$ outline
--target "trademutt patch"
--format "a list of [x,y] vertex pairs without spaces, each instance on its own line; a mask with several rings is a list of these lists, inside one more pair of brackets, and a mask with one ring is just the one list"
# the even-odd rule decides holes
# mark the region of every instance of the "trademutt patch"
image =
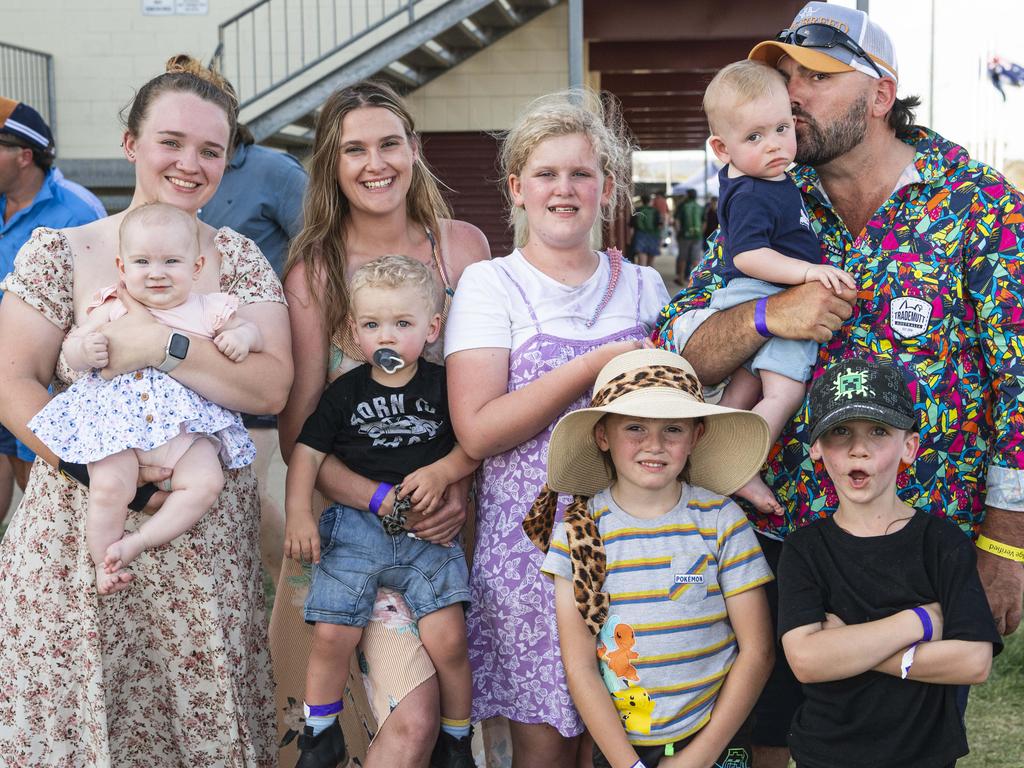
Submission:
[[930,303],[923,299],[911,297],[899,297],[893,299],[890,305],[890,325],[894,333],[901,338],[905,339],[920,335],[928,328],[932,313],[932,307]]

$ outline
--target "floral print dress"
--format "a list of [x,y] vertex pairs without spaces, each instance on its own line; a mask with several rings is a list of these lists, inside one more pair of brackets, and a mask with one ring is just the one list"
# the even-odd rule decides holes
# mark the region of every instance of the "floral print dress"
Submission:
[[[132,566],[137,578],[128,590],[100,600],[94,589],[94,571],[85,542],[86,490],[37,459],[21,503],[0,546],[0,760],[6,765],[141,768],[276,766],[273,690],[259,555],[259,505],[256,480],[250,468],[225,471],[226,484],[215,506],[191,529],[165,547],[142,553]],[[74,256],[62,232],[39,228],[21,251],[3,286],[67,333],[73,324],[72,285]],[[220,290],[237,296],[241,303],[284,302],[283,292],[268,262],[252,242],[226,228],[215,235],[221,258]],[[54,376],[55,389],[62,392],[77,375],[60,359]],[[136,530],[143,516],[130,512],[126,527]]]

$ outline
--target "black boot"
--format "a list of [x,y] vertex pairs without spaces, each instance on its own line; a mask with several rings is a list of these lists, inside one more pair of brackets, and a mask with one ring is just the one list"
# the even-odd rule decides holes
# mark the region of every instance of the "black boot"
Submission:
[[300,755],[295,768],[337,768],[345,764],[347,760],[347,752],[343,733],[339,722],[336,718],[331,726],[314,737],[312,726],[305,726],[303,734],[298,737],[298,747]]
[[472,734],[472,729],[467,737],[457,738],[441,730],[431,757],[430,768],[476,768],[471,748]]

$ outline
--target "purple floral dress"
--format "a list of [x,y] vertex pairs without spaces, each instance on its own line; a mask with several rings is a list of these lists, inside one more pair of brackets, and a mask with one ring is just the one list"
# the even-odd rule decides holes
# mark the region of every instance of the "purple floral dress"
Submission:
[[[468,615],[469,656],[473,672],[473,721],[502,716],[518,723],[550,723],[566,738],[580,734],[585,729],[570,697],[560,654],[554,607],[554,582],[539,572],[544,556],[526,537],[520,525],[546,478],[548,444],[555,421],[539,434],[510,450],[484,460],[478,475],[478,515],[474,556],[470,580],[472,600]],[[582,341],[545,334],[526,292],[503,267],[499,267],[524,300],[536,332],[510,354],[508,391],[515,391],[582,354],[610,342],[644,339],[650,330],[641,322],[642,270],[623,263],[622,269],[637,269],[636,324],[598,339]],[[586,394],[566,409],[565,414],[585,406],[590,400]],[[560,499],[558,520],[568,499]]]

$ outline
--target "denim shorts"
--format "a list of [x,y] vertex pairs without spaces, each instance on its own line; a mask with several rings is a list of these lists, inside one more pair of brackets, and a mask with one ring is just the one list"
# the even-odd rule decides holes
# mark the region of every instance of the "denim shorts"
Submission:
[[[816,341],[787,339],[774,337],[763,344],[759,351],[743,366],[756,376],[762,370],[772,371],[795,381],[808,381],[811,370],[817,359],[819,346]],[[751,278],[735,278],[726,286],[715,291],[712,296],[710,308],[722,310],[753,300],[773,295],[784,290],[780,286]]]
[[369,622],[378,587],[389,587],[402,593],[410,609],[417,619],[451,605],[469,602],[468,567],[460,544],[440,545],[410,537],[403,533],[394,537],[385,532],[378,518],[370,512],[334,504],[324,511],[319,522],[321,546],[320,562],[314,566],[312,580],[304,610],[305,621],[309,623],[321,622],[362,627]]
[[17,456],[16,439],[13,434],[2,425],[0,425],[0,455]]

